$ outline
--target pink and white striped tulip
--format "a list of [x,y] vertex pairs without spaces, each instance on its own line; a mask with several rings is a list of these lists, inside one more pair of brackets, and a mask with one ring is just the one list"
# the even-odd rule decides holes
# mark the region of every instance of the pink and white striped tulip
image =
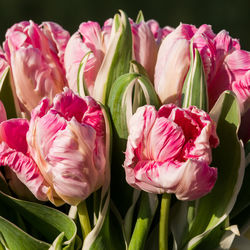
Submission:
[[46,96],[52,100],[55,95],[63,90],[63,86],[67,85],[63,64],[64,50],[70,34],[57,24],[49,22],[43,23],[40,27],[32,21],[27,22],[25,21],[14,25],[6,32],[6,39],[3,46],[5,51],[6,58],[11,68],[16,93],[20,103],[21,110],[29,116],[30,111],[37,106],[41,99]]
[[217,169],[209,166],[211,162],[211,148],[216,147],[219,142],[216,132],[215,124],[211,119],[207,113],[192,106],[186,109],[179,108],[173,104],[168,104],[161,107],[158,112],[153,106],[149,106],[140,107],[132,117],[129,124],[129,134],[124,165],[127,183],[136,188],[152,193],[173,193],[181,200],[193,200],[201,197],[211,191],[217,179]]
[[105,167],[106,163],[105,148],[105,124],[103,114],[100,105],[95,102],[90,96],[83,99],[76,95],[69,89],[65,88],[63,93],[59,94],[55,97],[52,105],[49,104],[48,98],[44,98],[39,105],[32,112],[29,130],[27,134],[27,138],[30,154],[37,164],[40,172],[44,179],[48,183],[49,187],[47,194],[49,200],[56,205],[65,202],[75,206],[103,185],[105,180]]

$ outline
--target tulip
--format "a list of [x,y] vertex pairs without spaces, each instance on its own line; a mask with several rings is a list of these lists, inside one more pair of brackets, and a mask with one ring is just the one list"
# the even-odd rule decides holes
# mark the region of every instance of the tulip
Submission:
[[40,105],[35,108],[32,113],[29,130],[27,134],[27,138],[30,154],[37,164],[40,172],[43,177],[49,185],[47,193],[48,199],[56,205],[65,202],[69,204],[76,205],[87,198],[91,193],[95,191],[103,185],[105,178],[105,126],[104,119],[101,108],[90,96],[83,99],[76,95],[69,89],[66,88],[62,94],[59,94],[55,97],[52,105],[49,104],[49,100],[46,98],[41,101]]
[[[180,105],[182,87],[190,65],[190,43],[193,42],[193,48],[197,48],[201,56],[204,68],[204,71],[207,83],[209,103],[209,108],[211,109],[222,92],[226,90],[234,91],[237,96],[240,103],[249,103],[250,96],[248,91],[249,85],[246,80],[250,67],[250,53],[240,49],[240,45],[238,41],[230,37],[226,31],[222,31],[216,35],[208,25],[203,25],[198,28],[192,25],[181,24],[163,40],[158,52],[155,70],[154,85],[157,92],[162,103],[174,103]],[[242,104],[242,113],[247,111],[249,105]]]
[[84,70],[84,79],[90,93],[92,94],[95,80],[102,63],[110,35],[112,25],[108,19],[104,25],[102,29],[98,23],[89,21],[80,24],[79,29],[70,39],[66,48],[65,55],[65,62],[66,76],[68,80],[69,86],[72,89],[76,92],[77,90],[77,75],[79,66],[81,61],[86,54],[90,51],[92,51]]
[[64,49],[69,38],[69,33],[56,24],[47,22],[40,27],[32,21],[27,22],[21,22],[12,26],[6,33],[6,39],[4,43],[4,47],[6,58],[11,68],[12,76],[16,93],[21,109],[25,115],[29,116],[31,110],[38,105],[41,99],[45,96],[52,100],[55,95],[63,90],[63,87],[67,84],[63,65]]
[[66,87],[63,93],[56,95],[51,106],[48,98],[44,98],[41,102],[32,112],[31,121],[29,122],[25,119],[14,119],[5,121],[0,124],[0,164],[7,166],[16,173],[17,177],[22,181],[39,200],[49,200],[57,206],[66,203],[73,205],[77,205],[104,184],[105,178],[105,167],[106,163],[105,152],[105,126],[104,119],[101,108],[90,96],[83,99],[76,95]]
[[180,24],[177,28],[168,35],[163,41],[159,49],[157,60],[155,68],[155,76],[154,81],[155,89],[162,103],[175,103],[180,106],[180,101],[182,89],[184,82],[186,76],[190,65],[190,44],[192,38],[194,46],[200,51],[203,61],[205,70],[205,74],[208,74],[212,65],[209,55],[211,55],[214,49],[206,38],[214,36],[212,32],[211,27],[206,25],[202,25],[199,29],[192,25]]
[[201,197],[211,191],[217,179],[217,169],[209,166],[211,162],[211,148],[216,147],[219,142],[216,132],[215,124],[211,119],[207,113],[192,106],[186,109],[179,108],[173,104],[168,104],[161,107],[157,112],[153,106],[146,106],[140,107],[132,117],[129,123],[129,135],[128,139],[124,165],[127,181],[132,187],[143,190],[150,193],[175,193],[178,199],[183,200],[193,200]]

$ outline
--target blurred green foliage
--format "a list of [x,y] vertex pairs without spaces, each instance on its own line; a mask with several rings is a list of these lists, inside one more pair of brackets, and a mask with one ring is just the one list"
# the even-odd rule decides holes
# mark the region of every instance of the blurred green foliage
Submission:
[[1,42],[4,41],[4,36],[7,29],[15,23],[24,20],[32,20],[38,23],[45,21],[54,21],[58,23],[68,30],[71,34],[77,30],[80,23],[84,21],[91,20],[98,21],[101,25],[108,18],[113,17],[116,12],[120,9],[124,10],[131,18],[135,19],[139,10],[143,11],[146,20],[151,19],[155,19],[163,26],[168,25],[174,27],[178,26],[179,22],[193,24],[198,26],[204,23],[211,24],[214,31],[216,33],[223,29],[227,30],[232,37],[240,39],[242,49],[250,50],[250,0],[210,0],[206,1],[192,0],[188,1],[148,0],[109,0],[109,1],[87,0],[0,0],[0,36]]

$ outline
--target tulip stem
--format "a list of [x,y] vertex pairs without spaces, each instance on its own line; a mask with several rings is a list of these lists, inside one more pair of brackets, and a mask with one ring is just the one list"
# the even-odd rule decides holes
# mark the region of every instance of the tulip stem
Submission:
[[86,203],[85,201],[82,201],[77,207],[78,214],[81,227],[83,236],[83,239],[85,239],[88,234],[91,230],[90,222],[87,208]]
[[160,213],[159,232],[159,250],[168,250],[168,230],[169,218],[169,214],[171,198],[171,194],[165,193],[162,196]]

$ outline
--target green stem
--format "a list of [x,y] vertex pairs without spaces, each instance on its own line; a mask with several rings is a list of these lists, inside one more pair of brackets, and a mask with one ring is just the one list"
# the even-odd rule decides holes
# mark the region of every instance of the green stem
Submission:
[[159,250],[168,250],[168,233],[169,215],[170,205],[171,199],[171,195],[166,193],[165,192],[162,196],[161,205],[160,215],[159,232]]
[[90,222],[88,212],[86,205],[86,202],[84,201],[82,201],[77,207],[78,214],[81,227],[83,236],[83,239],[85,239],[88,234],[91,230]]
[[155,213],[155,209],[152,210],[150,207],[150,196],[148,193],[142,192],[141,201],[137,219],[132,236],[129,245],[128,249],[131,250],[140,250],[144,249],[144,245],[146,241],[147,237],[150,227],[152,221]]

